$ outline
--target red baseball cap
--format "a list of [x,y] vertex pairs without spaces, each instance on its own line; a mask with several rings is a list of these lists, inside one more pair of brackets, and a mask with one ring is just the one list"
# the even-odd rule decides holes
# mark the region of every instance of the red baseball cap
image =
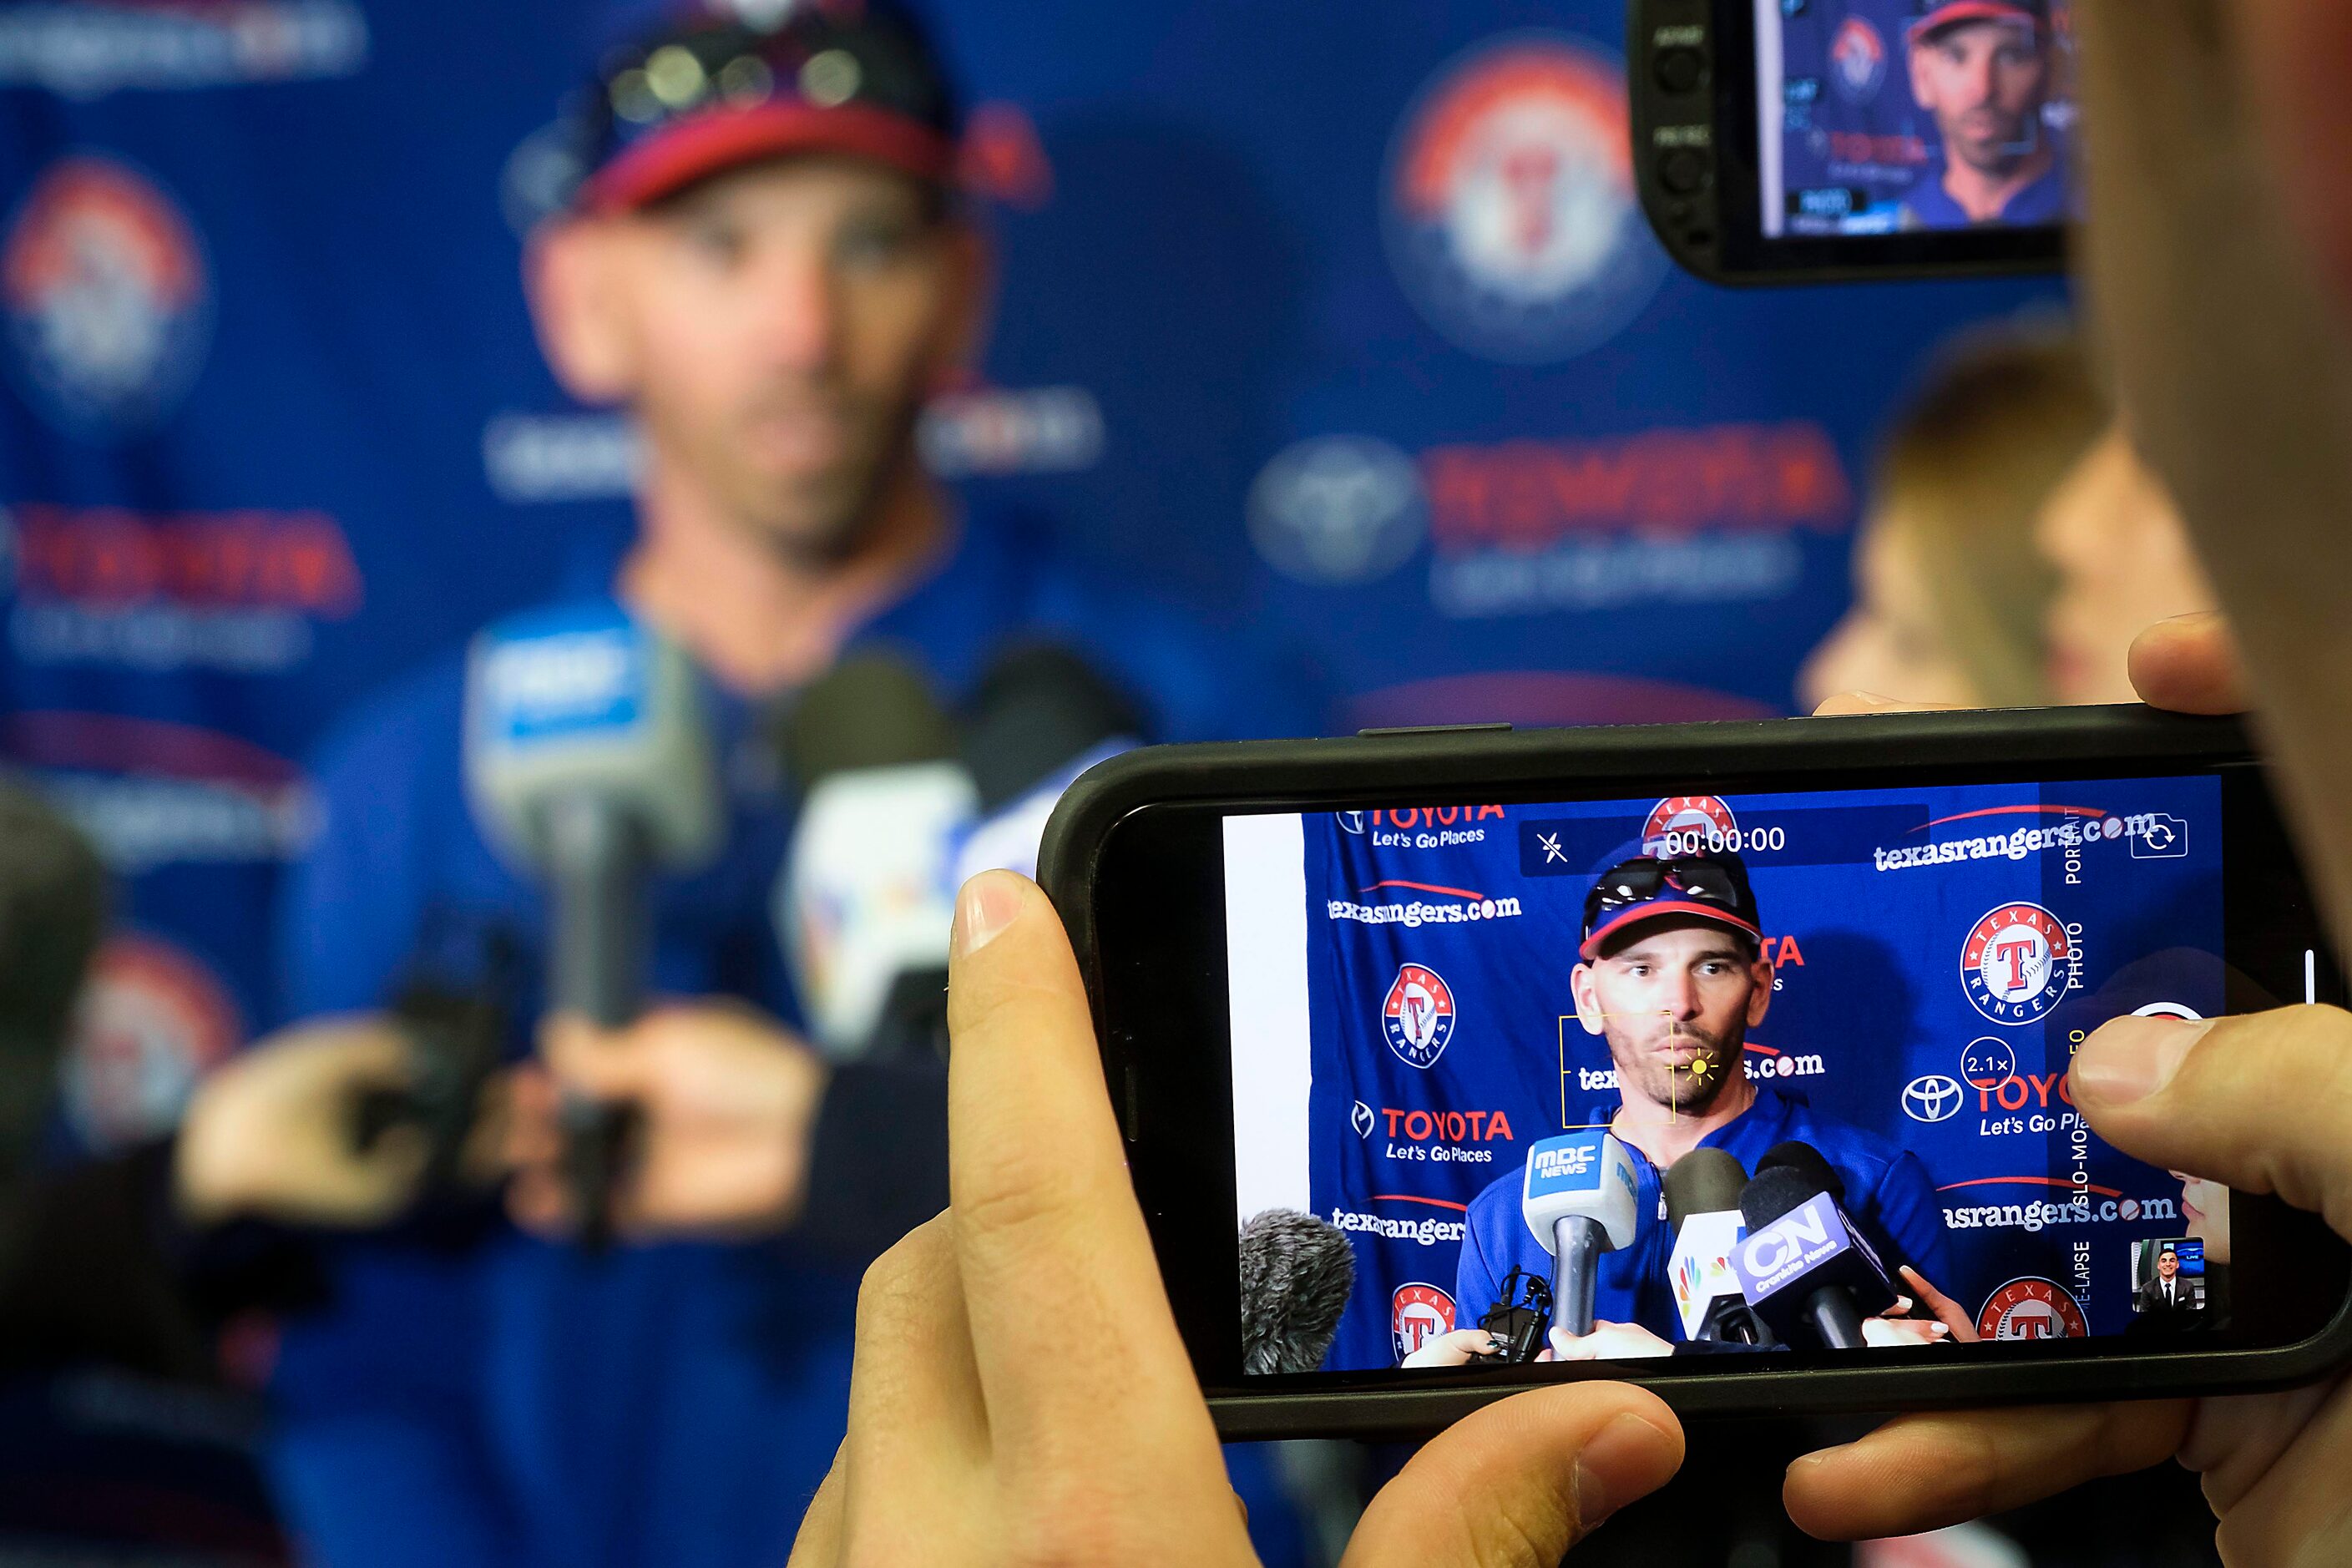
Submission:
[[583,175],[572,200],[575,210],[609,213],[638,208],[728,168],[782,154],[832,153],[868,159],[924,180],[946,184],[954,174],[959,139],[960,105],[927,36],[911,14],[887,0],[803,0],[768,26],[699,9],[612,55],[593,88],[580,123]]
[[1917,16],[1909,27],[1908,37],[1915,44],[1950,26],[1972,21],[1997,21],[2025,24],[2042,31],[2049,25],[2049,0],[1917,0]]

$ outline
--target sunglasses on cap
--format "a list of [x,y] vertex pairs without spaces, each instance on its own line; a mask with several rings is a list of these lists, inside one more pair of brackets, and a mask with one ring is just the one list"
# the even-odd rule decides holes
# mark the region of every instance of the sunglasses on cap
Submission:
[[1663,902],[1693,906],[1692,913],[1719,912],[1724,921],[1753,935],[1758,931],[1753,897],[1742,866],[1717,856],[1697,856],[1664,858],[1640,858],[1623,862],[1602,874],[1588,896],[1585,908],[1584,936],[1588,947],[1621,917]]

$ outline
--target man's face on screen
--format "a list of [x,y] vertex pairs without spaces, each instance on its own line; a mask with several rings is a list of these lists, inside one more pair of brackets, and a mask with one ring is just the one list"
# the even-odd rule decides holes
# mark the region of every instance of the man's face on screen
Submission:
[[1769,999],[1769,973],[1748,940],[1712,921],[1661,922],[1637,931],[1633,940],[1576,969],[1574,985],[1580,1020],[1588,1031],[1606,1037],[1623,1096],[1697,1112],[1708,1109],[1741,1068],[1746,1031],[1761,1021]]
[[2159,1253],[2157,1262],[2157,1267],[2158,1273],[2162,1279],[2168,1281],[2176,1276],[2179,1267],[2177,1255],[2170,1252]]
[[1950,157],[1987,174],[2003,174],[2039,148],[2041,113],[2048,89],[2050,63],[2034,26],[2021,21],[1990,20],[1962,23],[1943,29],[1911,48],[1911,69],[1916,100],[1935,120]]
[[978,267],[969,230],[943,215],[940,194],[890,170],[855,159],[805,156],[756,163],[708,180],[637,215],[601,222],[586,242],[596,248],[587,299],[617,370],[612,392],[634,407],[658,464],[778,548],[814,560],[836,558],[857,548],[883,493],[913,460],[913,433],[922,401],[961,359],[970,334]]

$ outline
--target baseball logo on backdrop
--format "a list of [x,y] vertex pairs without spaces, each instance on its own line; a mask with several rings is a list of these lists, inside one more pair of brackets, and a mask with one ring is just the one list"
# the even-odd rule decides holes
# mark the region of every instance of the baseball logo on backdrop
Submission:
[[1711,847],[1736,847],[1738,841],[1738,821],[1728,805],[1717,797],[1684,796],[1663,799],[1654,807],[1645,821],[1642,836],[1643,853],[1651,856],[1674,857],[1699,852]]
[[1998,1341],[2042,1340],[2088,1337],[2090,1326],[2080,1305],[2066,1289],[2047,1278],[2021,1277],[2003,1284],[1989,1297],[1978,1317],[1979,1331],[1983,1339]]
[[1433,1285],[1412,1281],[1398,1288],[1392,1294],[1391,1328],[1396,1355],[1400,1363],[1435,1339],[1454,1330],[1457,1306],[1448,1292]]
[[1590,351],[1630,325],[1653,299],[1671,268],[1639,208],[1630,146],[1630,112],[1622,59],[1596,44],[1556,33],[1527,31],[1491,40],[1444,67],[1408,108],[1392,143],[1385,182],[1387,238],[1399,285],[1432,327],[1457,346],[1487,359],[1514,363],[1549,363]]
[[2042,905],[2020,901],[1997,906],[1974,924],[1964,942],[1960,966],[1963,987],[1979,1012],[1997,1024],[2023,1026],[2046,1016],[2071,987],[2074,976],[2072,940],[2063,921]]
[[43,414],[69,435],[113,439],[143,433],[175,410],[203,363],[211,329],[208,274],[195,235],[180,208],[149,179],[115,159],[79,154],[53,163],[20,204],[0,247],[0,300],[5,300],[20,377]]
[[1455,998],[1444,981],[1432,970],[1417,963],[1402,964],[1382,1004],[1384,1033],[1393,1053],[1410,1067],[1425,1069],[1433,1065],[1448,1045],[1455,1024]]
[[151,936],[125,934],[110,940],[95,960],[62,1069],[62,1096],[68,1121],[89,1146],[100,1151],[120,1150],[164,1133],[174,1127],[199,1079],[232,1054],[243,1035],[238,1011],[219,980],[203,962],[175,944]]
[[1829,49],[1832,79],[1841,97],[1853,105],[1862,106],[1875,99],[1886,77],[1889,55],[1884,37],[1873,24],[1859,15],[1851,15],[1838,26]]

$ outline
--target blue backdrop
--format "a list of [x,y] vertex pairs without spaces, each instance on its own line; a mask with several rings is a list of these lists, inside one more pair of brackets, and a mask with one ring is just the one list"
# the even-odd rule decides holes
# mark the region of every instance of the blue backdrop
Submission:
[[[1951,1278],[1935,1280],[1991,1338],[2118,1332],[2131,1319],[2131,1241],[2179,1235],[2179,1184],[2083,1133],[2060,1085],[2079,1037],[2109,1017],[2158,1003],[2212,1017],[2222,1009],[2220,784],[2211,778],[2055,784],[1351,813],[1305,819],[1308,998],[1314,1045],[1307,1166],[1315,1210],[1351,1232],[1360,1267],[1330,1367],[1386,1367],[1439,1326],[1472,1327],[1494,1302],[1451,1300],[1465,1206],[1496,1180],[1517,1184],[1530,1145],[1564,1129],[1604,1124],[1619,1104],[1608,1045],[1581,1028],[1570,986],[1585,899],[1596,873],[1670,829],[1704,838],[1732,833],[1750,872],[1774,977],[1768,1016],[1747,1037],[1746,1075],[1920,1155],[1937,1191]],[[1431,1000],[1409,1021],[1395,1004],[1414,988]]]

